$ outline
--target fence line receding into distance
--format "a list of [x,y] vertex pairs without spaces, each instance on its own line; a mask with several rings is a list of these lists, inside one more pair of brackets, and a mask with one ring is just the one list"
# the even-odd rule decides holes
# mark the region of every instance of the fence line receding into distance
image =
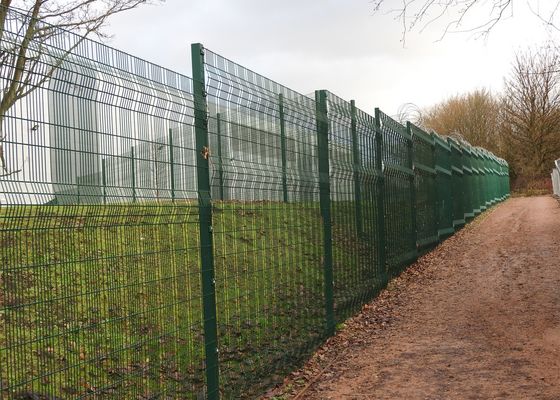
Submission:
[[[487,208],[507,198],[509,191],[508,164],[488,151],[426,131],[410,123],[403,125],[377,109],[371,114],[323,89],[311,98],[279,84],[198,45],[192,45],[193,79],[64,31],[32,40],[24,73],[41,84],[0,116],[6,169],[0,181],[0,397],[65,399],[232,398],[254,397],[308,357],[346,319],[379,293],[392,277]],[[4,61],[16,57],[29,17],[10,9],[0,49]],[[8,86],[14,71],[6,61],[0,67],[1,89]],[[42,79],[55,66],[51,78]]]

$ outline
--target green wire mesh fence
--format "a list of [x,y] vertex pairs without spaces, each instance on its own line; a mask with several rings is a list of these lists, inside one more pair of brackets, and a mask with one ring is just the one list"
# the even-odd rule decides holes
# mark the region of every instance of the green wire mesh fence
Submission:
[[382,173],[376,153],[377,145],[375,118],[358,109],[353,102],[347,102],[329,92],[321,91],[321,100],[326,107],[328,123],[325,127],[328,151],[329,169],[324,172],[329,175],[330,230],[332,240],[333,300],[334,322],[340,323],[360,309],[362,305],[379,291],[386,279],[382,266],[380,249],[379,245],[382,219],[376,205],[382,192],[380,188]]
[[436,179],[435,138],[409,122],[407,126],[412,138],[413,164],[415,179],[415,204],[413,205],[416,209],[416,245],[418,249],[422,249],[430,247],[437,243],[439,239],[438,235],[437,202]]
[[19,75],[11,66],[17,63],[30,17],[10,10],[0,46],[1,54],[0,84],[4,90],[14,84],[31,90],[0,116],[3,135],[2,146],[6,165],[0,183],[0,257],[0,397],[55,399],[80,398],[152,398],[160,393],[172,393],[175,398],[187,398],[205,391],[202,301],[199,261],[200,251],[194,139],[193,80],[87,39],[43,25],[41,39],[31,41]]
[[316,91],[313,99],[274,82],[196,44],[192,46],[193,78],[186,77],[90,40],[44,25],[46,33],[28,43],[28,56],[17,69],[11,66],[17,63],[29,17],[9,9],[0,49],[1,53],[0,80],[3,90],[14,85],[30,89],[0,114],[3,169],[0,179],[0,398],[11,399],[146,399],[253,398],[301,362],[343,322],[387,285],[388,280],[479,213],[509,196],[508,164],[483,149],[475,148],[462,140],[431,134],[410,123],[404,126],[377,109],[373,116],[327,91]]
[[[199,46],[193,46],[193,60],[200,62],[193,67],[205,80],[202,89],[207,108],[202,113],[208,124],[209,155],[207,164],[213,193],[212,212],[213,264],[207,266],[214,269],[216,309],[208,310],[216,313],[218,342],[212,350],[217,350],[222,386],[228,398],[250,397],[260,385],[265,386],[269,375],[285,373],[287,366],[296,364],[325,337],[324,279],[321,261],[323,246],[318,168],[318,144],[316,129],[316,113],[314,101]],[[217,395],[218,387],[209,388],[209,397]],[[201,224],[202,231],[209,229]],[[217,367],[212,372],[216,377]]]
[[415,260],[417,256],[416,239],[416,208],[415,175],[413,168],[412,136],[405,127],[376,108],[376,121],[382,136],[382,153],[384,205],[384,233],[386,245],[386,262],[389,276],[395,276],[406,266]]

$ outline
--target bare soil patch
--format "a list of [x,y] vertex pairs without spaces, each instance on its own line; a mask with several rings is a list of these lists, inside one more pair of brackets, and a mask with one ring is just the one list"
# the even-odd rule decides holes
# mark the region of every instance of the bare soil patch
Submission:
[[479,217],[460,232],[423,257],[389,285],[386,290],[323,346],[303,368],[287,377],[283,386],[270,391],[264,398],[288,399],[560,399],[560,204],[550,196],[511,199]]

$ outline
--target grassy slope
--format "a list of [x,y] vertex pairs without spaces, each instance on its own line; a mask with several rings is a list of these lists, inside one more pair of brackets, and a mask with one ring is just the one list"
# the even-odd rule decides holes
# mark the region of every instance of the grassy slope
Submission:
[[[0,216],[0,246],[3,267],[0,273],[0,371],[2,396],[8,398],[18,393],[67,398],[90,394],[96,398],[150,398],[159,393],[167,393],[171,397],[193,398],[204,389],[204,367],[198,233],[198,210],[195,204],[161,205],[32,206],[5,208]],[[238,203],[214,205],[214,234],[220,361],[223,388],[232,396],[244,395],[268,383],[267,379],[300,361],[324,336],[324,320],[321,219],[318,204]],[[353,219],[346,208],[340,207],[338,222],[333,229],[335,240],[335,268],[341,289],[346,274],[354,281],[363,279],[364,267],[358,275],[343,272],[344,265],[366,261],[358,254],[365,245],[355,238],[343,221]]]

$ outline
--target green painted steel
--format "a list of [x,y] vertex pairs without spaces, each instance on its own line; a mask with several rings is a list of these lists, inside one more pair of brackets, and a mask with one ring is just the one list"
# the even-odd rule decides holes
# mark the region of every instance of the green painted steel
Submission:
[[468,201],[468,197],[464,194],[467,187],[465,180],[463,165],[463,153],[459,143],[448,137],[448,142],[451,149],[451,162],[452,180],[453,202],[453,225],[454,229],[458,229],[465,225],[464,212],[464,204]]
[[435,139],[418,127],[409,122],[408,129],[412,137],[412,145],[413,167],[415,175],[414,190],[416,194],[415,196],[417,243],[417,247],[420,251],[435,246],[439,241],[438,228],[438,196],[436,182],[437,184],[436,176]]
[[358,139],[357,126],[357,111],[354,100],[350,100],[351,114],[351,124],[352,144],[352,148],[354,168],[354,196],[356,204],[356,210],[355,214],[356,224],[356,229],[359,236],[363,234],[362,206],[360,176],[360,144]]
[[279,103],[279,117],[280,123],[281,145],[281,152],[282,174],[282,184],[283,200],[286,204],[288,201],[288,196],[287,175],[286,144],[286,134],[284,110],[284,105],[283,96],[280,92],[278,101]]
[[105,159],[102,159],[102,166],[101,164],[102,170],[102,177],[103,197],[103,204],[106,204],[107,196],[107,184],[106,167],[106,163]]
[[205,50],[201,44],[192,44],[191,49],[193,80],[196,168],[198,195],[201,282],[204,323],[204,340],[207,399],[212,400],[217,400],[220,396],[218,356],[218,346],[216,304],[213,235],[213,225],[211,192],[210,155],[208,125],[208,107],[205,87],[206,83],[205,74]]
[[381,290],[384,280],[384,264],[381,262],[377,245],[381,234],[377,220],[376,209],[381,172],[376,167],[375,151],[377,138],[376,134],[375,119],[355,106],[353,101],[348,102],[329,92],[324,92],[327,111],[329,167],[328,171],[330,186],[330,213],[333,247],[332,261],[334,294],[334,314],[336,322],[342,322],[357,311]]
[[176,168],[174,158],[173,134],[173,129],[169,127],[169,136],[168,140],[169,146],[169,173],[171,201],[174,203],[176,198],[176,193],[175,170]]
[[220,390],[223,398],[255,398],[272,382],[271,377],[284,375],[305,360],[317,346],[334,331],[332,257],[343,245],[334,243],[329,226],[331,212],[329,190],[328,121],[316,113],[318,104],[315,100],[287,88],[205,48],[206,89],[208,106],[211,165],[216,165],[216,152],[211,151],[216,142],[216,116],[220,115],[224,180],[224,201],[213,201],[214,252],[220,379]]
[[[51,77],[0,116],[0,123],[6,138],[2,143],[10,176],[0,177],[0,316],[0,374],[1,398],[83,399],[202,398],[206,392],[204,330],[200,268],[199,210],[196,177],[193,89],[190,78],[98,43],[45,25],[49,40],[32,42],[33,51],[22,70],[34,85],[55,64]],[[3,63],[18,55],[12,49],[20,44],[30,17],[10,9],[0,45]],[[7,68],[0,68],[0,92],[11,82]]]
[[376,227],[378,234],[378,239],[377,244],[379,261],[382,267],[382,280],[381,287],[385,288],[388,284],[389,278],[387,267],[387,244],[385,218],[385,182],[383,170],[383,152],[384,144],[383,135],[381,127],[381,112],[379,108],[375,108],[374,112],[376,136],[375,137],[375,147],[374,158],[375,170],[379,175],[375,200],[375,214],[377,222]]
[[408,175],[410,180],[410,196],[411,222],[412,220],[411,231],[415,241],[415,257],[417,257],[419,248],[418,241],[419,234],[418,229],[418,211],[417,196],[416,183],[414,145],[412,130],[412,124],[409,122],[406,123],[406,131],[410,139],[407,142],[407,166],[414,172]]
[[439,240],[444,239],[454,233],[453,216],[453,189],[452,185],[453,177],[451,166],[451,148],[447,142],[437,134],[433,133],[435,144],[435,158],[436,180],[437,201],[436,206],[437,210],[438,232],[438,236]]
[[[43,42],[32,42],[33,56],[24,63],[24,75],[39,86],[0,116],[7,172],[0,177],[0,316],[0,384],[3,398],[49,398],[180,399],[255,398],[308,358],[341,324],[386,287],[389,281],[425,251],[453,234],[474,216],[509,196],[508,163],[483,149],[474,147],[459,137],[447,138],[409,123],[402,125],[376,108],[373,116],[327,90],[318,91],[315,99],[296,92],[196,44],[191,47],[193,79],[67,32],[58,31]],[[4,60],[14,59],[29,17],[10,9],[1,46]],[[10,84],[10,74],[0,69],[0,90]],[[50,79],[39,79],[54,64]]]
[[[130,163],[131,167],[131,174],[132,196],[132,201],[134,204],[137,200],[137,194],[136,175],[137,177],[136,168],[136,163],[135,150],[133,146],[131,149]],[[78,203],[80,203],[80,199],[79,196],[82,188],[80,185],[77,187],[78,199]]]
[[475,189],[474,180],[474,174],[472,166],[472,155],[471,148],[464,143],[458,143],[462,151],[462,157],[463,183],[465,187],[463,192],[464,194],[463,213],[465,222],[469,222],[475,217],[474,206]]
[[331,208],[331,197],[329,155],[329,127],[327,97],[327,91],[315,91],[317,126],[318,171],[319,175],[320,203],[321,214],[323,225],[323,243],[324,255],[323,259],[324,281],[325,310],[326,318],[326,329],[327,335],[332,336],[335,332],[334,305],[334,299],[333,252],[333,248]]
[[376,119],[383,138],[382,157],[384,181],[384,211],[386,254],[386,260],[388,275],[390,277],[398,275],[403,269],[417,258],[416,237],[413,204],[414,172],[412,168],[411,146],[412,138],[405,127],[379,110],[376,114]]
[[222,141],[221,118],[219,112],[216,115],[216,141],[217,159],[216,161],[218,165],[217,180],[218,178],[218,200],[224,200],[224,175],[222,150],[223,148]]

